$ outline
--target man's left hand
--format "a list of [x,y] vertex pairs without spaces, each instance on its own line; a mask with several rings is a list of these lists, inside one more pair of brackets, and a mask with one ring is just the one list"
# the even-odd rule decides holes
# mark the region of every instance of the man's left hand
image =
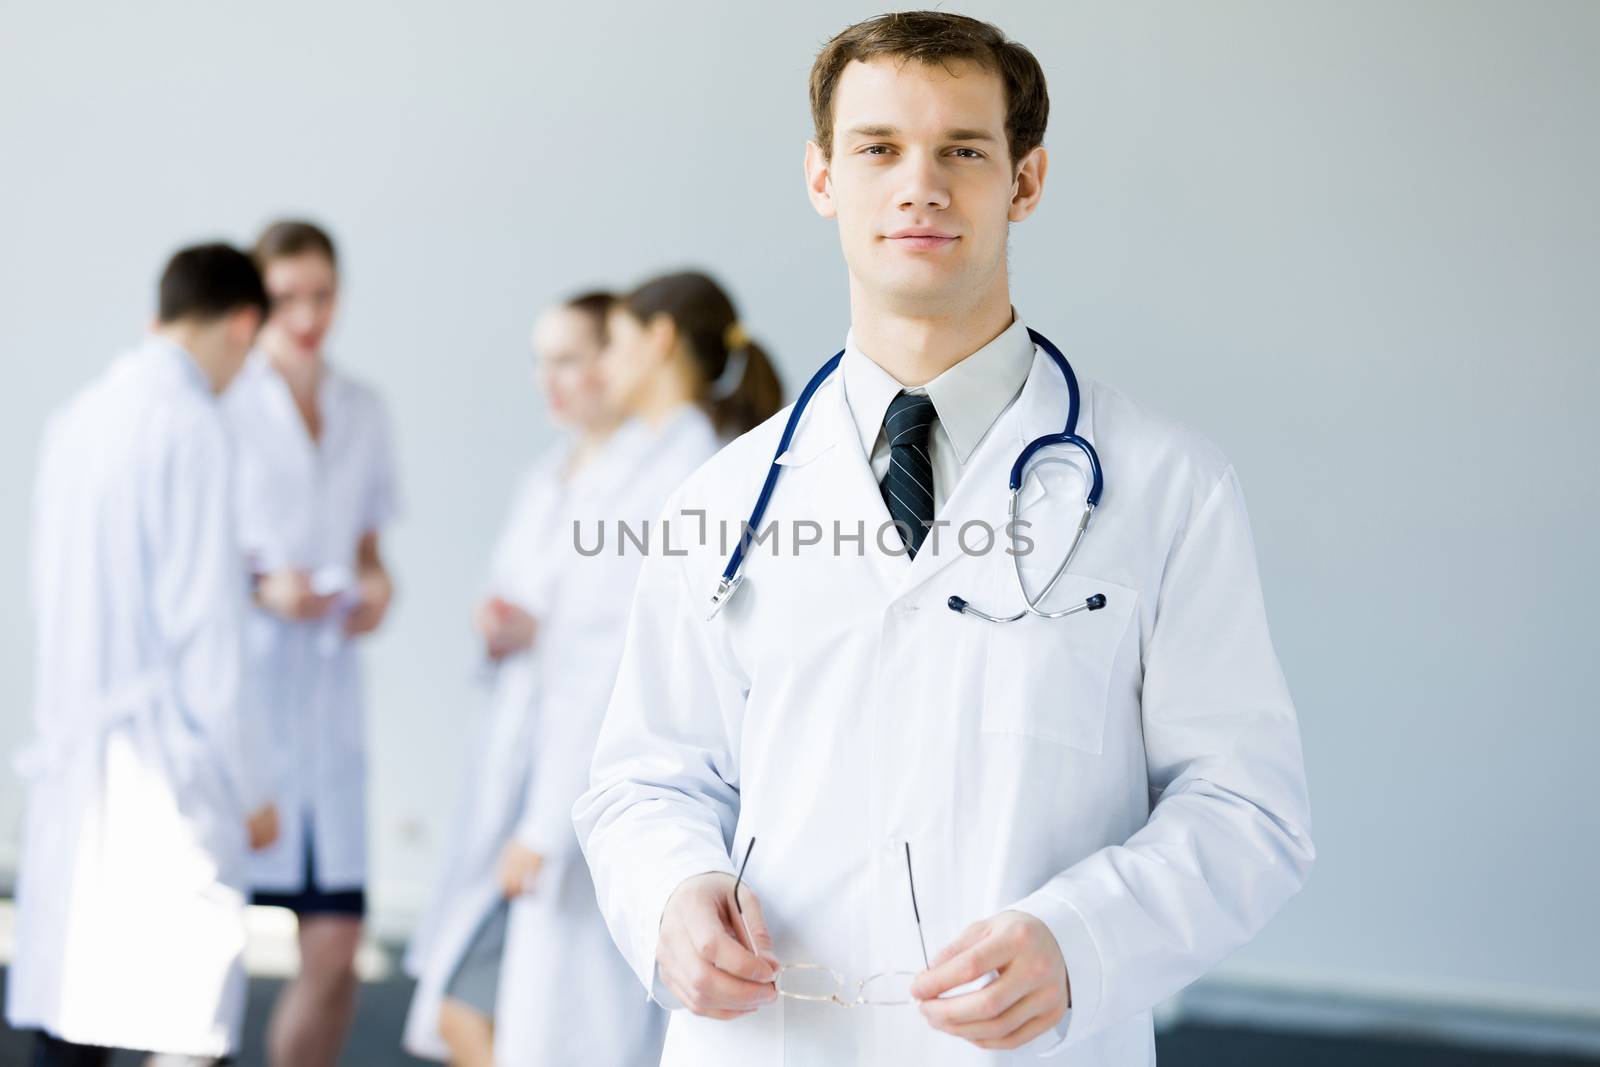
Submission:
[[[915,979],[910,990],[932,1027],[966,1040],[980,1048],[1000,1051],[1020,1047],[1060,1023],[1070,1005],[1070,987],[1062,952],[1048,927],[1036,917],[1017,911],[1007,911],[973,924],[933,959],[931,967]],[[976,980],[994,971],[999,976],[983,988],[940,1000],[943,993]]]

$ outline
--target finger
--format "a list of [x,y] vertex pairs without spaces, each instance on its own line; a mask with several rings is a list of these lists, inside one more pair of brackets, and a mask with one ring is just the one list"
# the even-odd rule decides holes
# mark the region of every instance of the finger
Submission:
[[[753,891],[741,886],[738,903],[732,910],[739,929],[738,934],[742,942],[759,957],[768,962],[776,969],[777,960],[769,930],[767,926],[759,899]],[[742,914],[738,908],[742,904]]]
[[1000,970],[1012,960],[1018,946],[1005,939],[987,933],[972,945],[958,951],[943,963],[935,966],[914,981],[911,992],[916,999],[923,1000],[935,998],[952,989],[976,980],[991,971]]
[[[1000,978],[980,989],[946,999],[934,998],[923,1001],[921,1006],[924,1016],[938,1028],[954,1032],[953,1027],[965,1026],[997,1018],[1023,1000],[1035,987],[1016,975],[1002,974]],[[1016,1027],[1012,1026],[999,1033],[1007,1033]]]
[[1027,1022],[1015,1032],[996,1039],[979,1039],[971,1042],[979,1047],[992,1050],[1001,1050],[1018,1048],[1032,1041],[1047,1030],[1059,1024],[1065,1009],[1059,1008],[1043,1015],[1037,1016]]
[[772,963],[754,954],[736,938],[716,906],[696,913],[690,917],[686,926],[686,933],[696,956],[719,970],[748,984],[763,984],[772,982],[776,968]]
[[988,920],[981,920],[971,924],[954,940],[941,949],[933,959],[932,966],[936,967],[947,961],[959,952],[975,944],[987,933],[989,926]]
[[1013,1034],[1034,1017],[1042,1014],[1051,1007],[1053,994],[1049,988],[1033,988],[1017,999],[1002,1011],[994,1015],[959,1024],[933,1025],[944,1032],[969,1040],[994,1040]]
[[675,997],[694,1015],[724,1021],[735,1019],[752,1013],[753,1009],[739,1010],[716,1008],[700,1002],[699,998],[690,990],[675,979],[670,978],[664,967],[661,975],[662,982]]
[[772,1000],[777,995],[772,983],[751,981],[722,970],[711,959],[701,954],[698,946],[687,932],[676,932],[667,939],[669,966],[665,968],[673,973],[681,989],[679,995],[686,1003],[714,1009],[742,1011],[752,1010]]

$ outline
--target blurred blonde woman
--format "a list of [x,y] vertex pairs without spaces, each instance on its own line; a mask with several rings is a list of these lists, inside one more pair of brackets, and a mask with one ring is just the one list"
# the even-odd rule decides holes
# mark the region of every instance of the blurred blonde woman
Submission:
[[300,971],[282,990],[266,1029],[268,1060],[272,1067],[333,1067],[353,1019],[357,986],[354,962],[364,920],[366,879],[365,708],[357,641],[382,625],[393,589],[380,549],[380,534],[395,514],[397,494],[388,418],[378,394],[329,363],[323,348],[335,321],[339,291],[338,259],[331,237],[312,222],[280,221],[264,230],[254,252],[272,305],[255,352],[223,400],[236,451],[238,534],[252,573],[254,609],[246,620],[241,710],[259,736],[253,758],[259,763],[280,822],[278,843],[253,858],[252,881],[256,903],[286,907],[297,915]]

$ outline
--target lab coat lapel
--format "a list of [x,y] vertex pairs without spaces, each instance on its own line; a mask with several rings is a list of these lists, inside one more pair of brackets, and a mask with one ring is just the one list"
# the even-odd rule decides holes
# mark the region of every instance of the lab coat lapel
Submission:
[[[286,445],[300,461],[308,464],[314,462],[315,446],[296,405],[287,383],[271,365],[264,353],[256,352],[251,357],[252,364],[250,371],[257,379],[257,385],[264,397],[264,407]],[[319,390],[319,401],[324,403],[324,437],[326,432],[327,415],[326,411],[327,385],[326,380]]]
[[[784,469],[779,485],[794,496],[782,512],[784,526],[777,532],[785,552],[795,533],[795,521],[813,520],[823,527],[823,543],[808,551],[833,551],[834,533],[831,524],[836,522],[843,535],[853,537],[859,526],[864,532],[861,554],[886,591],[900,586],[909,564],[903,555],[891,555],[879,545],[879,531],[891,520],[847,404],[841,376],[836,372],[819,388],[788,449],[779,460]],[[840,564],[852,557],[853,551],[841,549],[837,557]],[[884,540],[894,546],[892,529]]]

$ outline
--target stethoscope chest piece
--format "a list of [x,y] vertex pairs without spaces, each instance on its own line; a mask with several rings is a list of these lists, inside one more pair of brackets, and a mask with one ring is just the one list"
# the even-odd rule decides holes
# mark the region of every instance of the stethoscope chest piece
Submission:
[[716,589],[710,599],[710,605],[706,617],[707,622],[713,619],[727,602],[731,600],[745,582],[745,575],[737,574],[730,578],[719,578]]

